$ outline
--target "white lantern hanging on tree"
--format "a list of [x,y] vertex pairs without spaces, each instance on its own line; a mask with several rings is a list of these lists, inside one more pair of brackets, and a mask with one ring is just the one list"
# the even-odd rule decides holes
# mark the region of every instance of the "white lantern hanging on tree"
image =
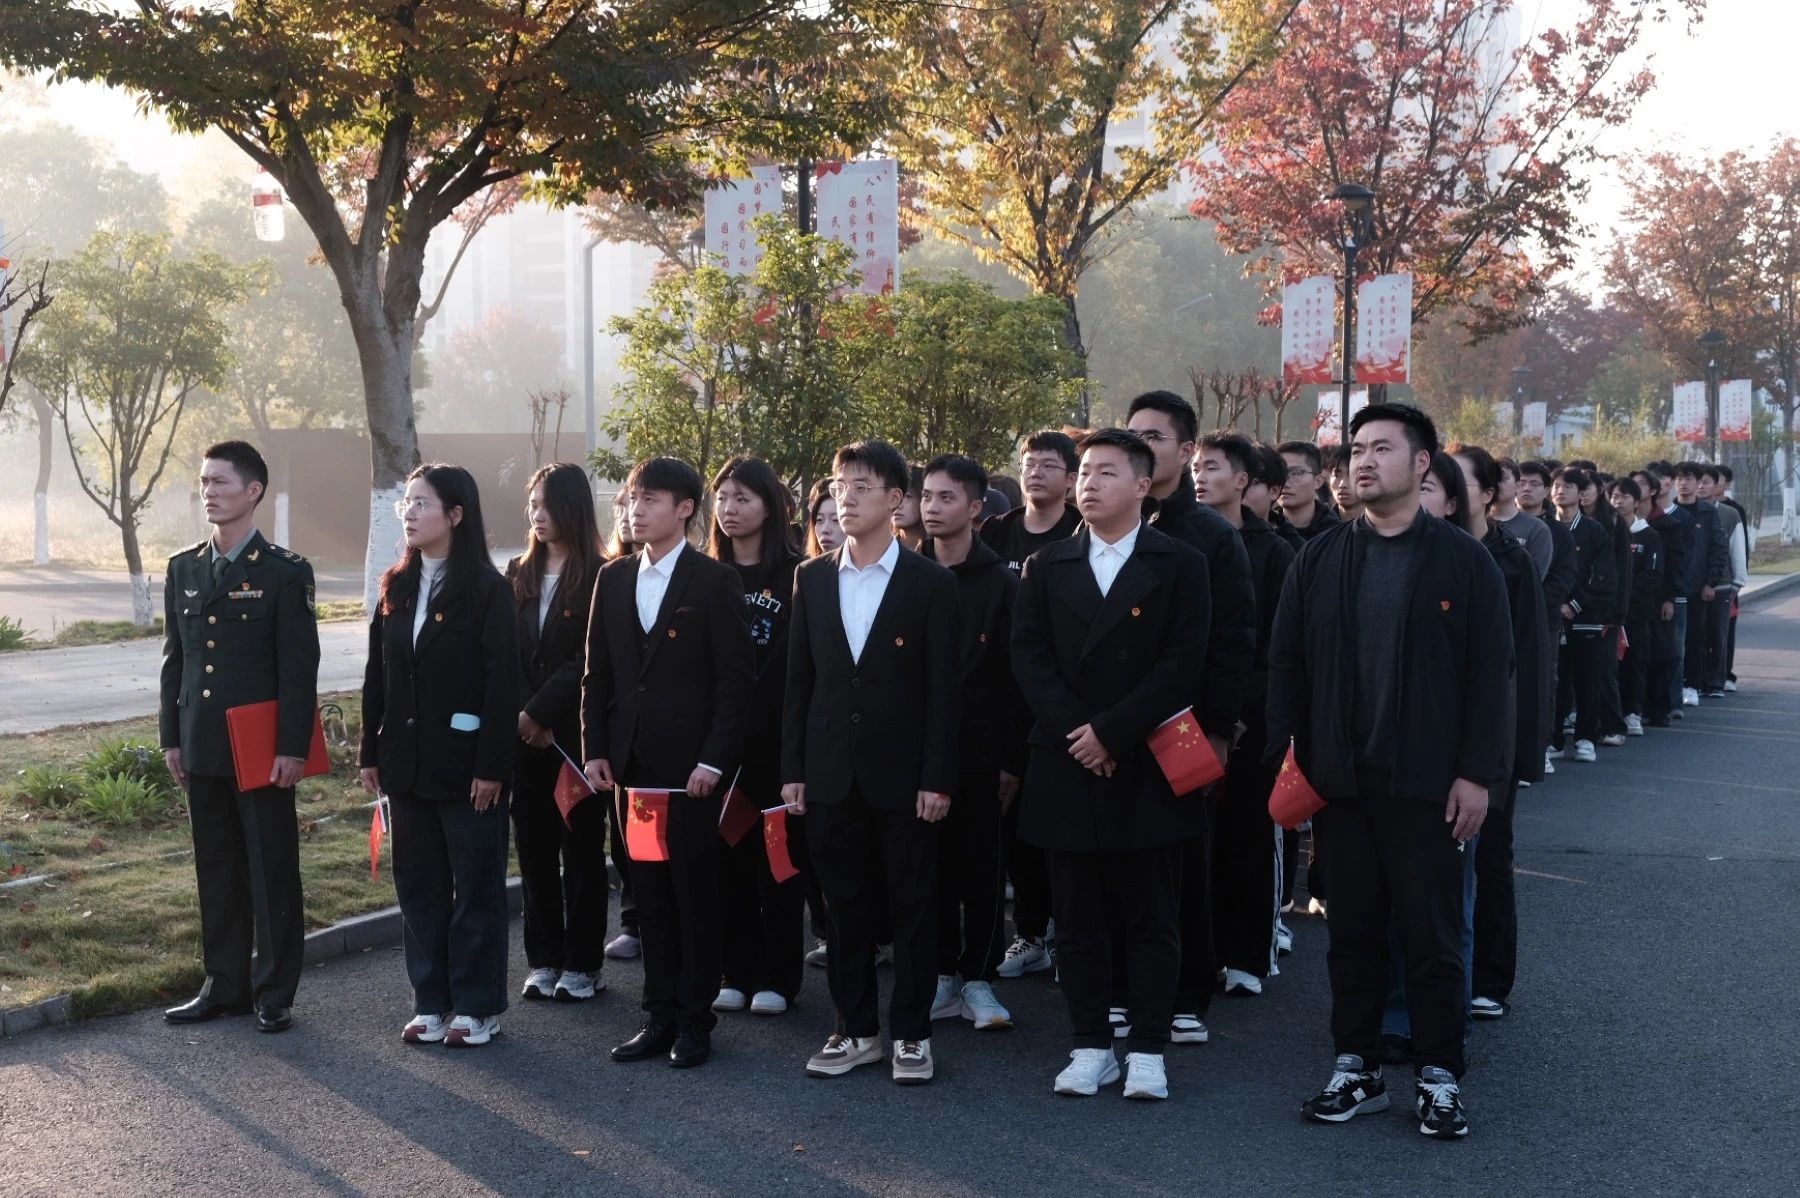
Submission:
[[271,242],[283,240],[285,232],[285,218],[283,194],[280,186],[266,170],[259,170],[253,182],[252,193],[254,230],[258,241]]

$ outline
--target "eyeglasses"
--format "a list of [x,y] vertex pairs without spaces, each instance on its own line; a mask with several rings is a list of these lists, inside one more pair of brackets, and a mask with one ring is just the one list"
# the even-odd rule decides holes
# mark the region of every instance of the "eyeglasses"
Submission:
[[1298,478],[1315,477],[1315,472],[1309,469],[1301,468],[1290,468],[1288,471],[1288,476],[1290,480]]
[[1068,467],[1060,462],[1036,461],[1027,460],[1022,465],[1022,476],[1029,477],[1035,475],[1053,474],[1059,472],[1068,474]]
[[875,491],[887,489],[865,481],[858,480],[853,482],[832,481],[827,487],[827,493],[834,499],[840,501],[848,497],[854,497],[860,500],[864,496]]
[[411,512],[428,510],[437,505],[431,500],[421,497],[416,497],[410,500],[404,499],[395,502],[394,509],[397,516],[403,518]]
[[1153,448],[1162,442],[1173,442],[1176,438],[1155,430],[1148,430],[1136,434],[1140,439]]

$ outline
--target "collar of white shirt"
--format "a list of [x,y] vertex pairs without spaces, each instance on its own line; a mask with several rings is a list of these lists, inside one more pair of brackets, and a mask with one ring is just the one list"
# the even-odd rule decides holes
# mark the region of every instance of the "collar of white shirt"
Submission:
[[1133,551],[1142,526],[1141,522],[1116,542],[1109,544],[1090,529],[1090,543],[1089,558],[1090,564],[1096,561],[1110,550],[1116,553],[1121,561],[1128,559]]
[[891,539],[888,547],[877,561],[868,567],[860,568],[854,565],[848,544],[843,547],[838,568],[841,572],[864,573],[868,571],[879,570],[891,576],[896,567],[900,551],[898,539]]
[[685,538],[677,541],[674,547],[658,561],[651,562],[648,548],[640,552],[639,574],[653,572],[661,574],[667,578],[671,578],[677,559],[687,547]]

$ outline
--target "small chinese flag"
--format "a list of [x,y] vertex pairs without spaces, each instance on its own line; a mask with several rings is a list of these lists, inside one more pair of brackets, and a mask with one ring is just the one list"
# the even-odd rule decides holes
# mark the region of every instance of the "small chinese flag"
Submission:
[[553,789],[553,798],[566,826],[572,828],[571,813],[576,806],[591,794],[595,793],[585,777],[565,757]]
[[789,851],[787,826],[789,811],[785,808],[777,808],[764,814],[763,827],[766,853],[771,875],[778,884],[798,875],[799,869],[794,865]]
[[1216,782],[1225,772],[1190,707],[1174,715],[1150,734],[1147,743],[1178,798]]
[[1618,661],[1623,662],[1626,657],[1630,646],[1627,634],[1625,628],[1621,626],[1619,632],[1619,636],[1617,648],[1617,657]]
[[1268,810],[1273,821],[1284,829],[1293,830],[1298,828],[1314,814],[1325,806],[1325,802],[1304,776],[1297,764],[1294,749],[1291,742],[1270,795]]
[[627,813],[627,846],[631,860],[635,862],[665,862],[669,861],[668,816],[671,791],[628,788],[626,792]]
[[719,827],[720,834],[730,846],[736,847],[756,824],[760,814],[759,809],[752,803],[744,792],[734,781],[726,794],[721,812]]
[[387,800],[385,796],[378,796],[372,812],[369,840],[371,879],[376,881],[379,876],[379,865],[383,843],[388,831],[388,817]]

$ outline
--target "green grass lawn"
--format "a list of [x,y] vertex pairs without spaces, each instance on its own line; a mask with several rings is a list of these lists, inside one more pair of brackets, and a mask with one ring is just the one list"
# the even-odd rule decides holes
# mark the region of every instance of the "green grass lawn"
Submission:
[[[199,922],[190,839],[184,811],[178,801],[127,827],[110,827],[74,808],[50,809],[25,792],[24,771],[47,764],[77,767],[105,743],[124,737],[156,743],[154,718],[0,739],[0,878],[58,874],[54,881],[0,891],[0,1007],[14,1006],[69,992],[79,1016],[134,1010],[167,1000],[184,1000],[201,982]],[[389,854],[385,854],[379,881],[370,880],[367,847],[369,812],[356,780],[353,745],[332,744],[333,772],[301,783],[297,800],[301,831],[301,863],[307,931],[394,904]],[[353,695],[330,697],[342,707],[351,733],[359,727],[359,703]]]
[[[84,646],[151,638],[161,638],[163,634],[163,619],[156,616],[151,627],[139,626],[129,620],[80,620],[60,627],[52,639],[18,636],[0,638],[0,650],[32,650]],[[362,600],[338,600],[319,603],[316,609],[317,620],[321,623],[364,621]]]

